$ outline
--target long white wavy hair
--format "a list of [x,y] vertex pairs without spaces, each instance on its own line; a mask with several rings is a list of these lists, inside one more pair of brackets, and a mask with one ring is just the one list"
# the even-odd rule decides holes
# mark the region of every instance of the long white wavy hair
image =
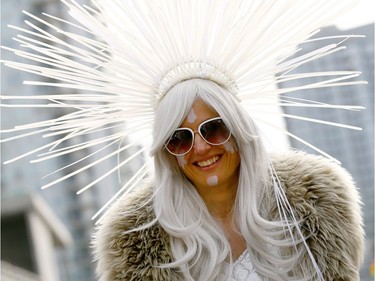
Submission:
[[[307,246],[302,237],[291,235],[298,226],[291,213],[290,207],[274,175],[270,158],[266,152],[256,126],[247,112],[230,93],[212,81],[200,79],[192,79],[180,83],[173,87],[162,100],[157,108],[154,127],[154,141],[152,152],[155,164],[155,177],[154,210],[158,222],[171,237],[171,248],[175,261],[163,266],[180,268],[186,280],[217,280],[223,269],[224,262],[231,259],[231,251],[228,239],[218,223],[210,214],[204,202],[192,184],[185,176],[178,165],[176,159],[164,147],[165,143],[176,128],[178,128],[188,114],[195,100],[201,99],[220,115],[236,140],[241,158],[237,196],[233,208],[233,224],[242,235],[246,241],[253,265],[259,275],[266,280],[310,280],[314,276],[319,276],[320,272],[312,258],[312,264],[302,265],[299,261]],[[275,219],[267,208],[270,200],[278,200],[279,212]]]

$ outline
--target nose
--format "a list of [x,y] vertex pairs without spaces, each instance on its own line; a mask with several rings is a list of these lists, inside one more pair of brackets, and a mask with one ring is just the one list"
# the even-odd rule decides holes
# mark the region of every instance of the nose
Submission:
[[211,147],[211,145],[206,142],[200,135],[199,133],[195,132],[194,143],[193,148],[195,153],[198,154],[203,154],[207,152]]

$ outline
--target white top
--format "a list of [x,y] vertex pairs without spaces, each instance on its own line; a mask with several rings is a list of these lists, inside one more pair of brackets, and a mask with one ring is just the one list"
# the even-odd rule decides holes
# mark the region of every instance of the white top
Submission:
[[252,264],[248,250],[245,250],[243,253],[233,265],[233,272],[231,278],[227,279],[229,274],[230,266],[228,263],[226,265],[225,274],[222,275],[219,280],[222,281],[227,281],[225,280],[232,281],[261,281]]

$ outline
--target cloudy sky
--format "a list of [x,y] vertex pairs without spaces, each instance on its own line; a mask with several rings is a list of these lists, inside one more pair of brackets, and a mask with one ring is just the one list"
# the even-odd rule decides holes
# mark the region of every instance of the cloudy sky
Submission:
[[344,30],[363,25],[375,22],[375,1],[373,0],[358,0],[358,5],[352,10],[338,19],[337,20],[337,21],[333,23],[339,28]]

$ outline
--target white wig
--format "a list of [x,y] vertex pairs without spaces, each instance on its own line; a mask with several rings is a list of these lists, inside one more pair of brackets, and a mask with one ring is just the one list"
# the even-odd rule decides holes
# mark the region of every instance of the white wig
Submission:
[[[175,261],[165,267],[179,267],[183,272],[186,280],[216,280],[222,271],[223,262],[231,257],[231,250],[226,235],[212,216],[196,190],[180,169],[175,158],[163,146],[175,129],[179,127],[188,114],[195,100],[201,99],[218,113],[230,130],[237,143],[241,159],[237,196],[233,210],[234,218],[233,224],[245,239],[255,270],[266,280],[305,280],[321,272],[315,265],[315,272],[307,272],[311,265],[300,265],[299,260],[308,246],[301,237],[289,234],[296,232],[297,224],[290,211],[290,207],[274,175],[271,162],[266,152],[256,127],[248,113],[228,91],[212,81],[201,79],[191,79],[180,83],[173,87],[160,102],[156,112],[154,128],[154,142],[152,151],[155,163],[155,187],[154,208],[157,220],[171,238],[171,246]],[[263,208],[265,200],[278,200],[280,207],[278,218],[270,217],[270,211]]]

